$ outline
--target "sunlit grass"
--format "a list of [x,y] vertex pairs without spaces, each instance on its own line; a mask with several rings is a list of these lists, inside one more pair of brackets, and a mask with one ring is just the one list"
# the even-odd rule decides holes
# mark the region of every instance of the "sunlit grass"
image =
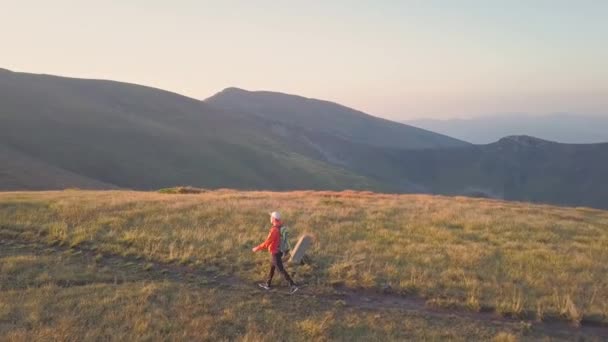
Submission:
[[0,195],[0,224],[4,233],[66,246],[89,246],[99,252],[140,257],[145,260],[169,262],[237,276],[250,283],[264,278],[268,261],[265,255],[251,253],[250,248],[261,241],[267,233],[268,211],[279,210],[291,228],[293,240],[302,232],[312,233],[317,239],[309,254],[311,261],[309,265],[287,267],[295,274],[295,280],[312,285],[317,291],[329,291],[333,285],[379,289],[390,288],[393,292],[421,296],[434,305],[455,306],[469,310],[491,309],[508,316],[534,316],[538,319],[557,318],[579,322],[584,318],[608,323],[608,212],[583,208],[567,208],[466,198],[417,195],[387,195],[352,192],[241,192],[223,190],[194,194],[180,195],[138,192],[92,192],[78,191],[31,193],[4,193]]
[[129,258],[111,257],[97,258],[86,253],[70,253],[71,249],[56,247],[49,249],[14,243],[8,244],[5,239],[0,245],[0,262],[2,274],[0,296],[0,339],[10,341],[59,340],[63,341],[102,340],[134,341],[139,340],[204,341],[233,340],[243,341],[378,340],[430,340],[445,339],[466,340],[471,338],[488,340],[495,336],[544,336],[531,334],[515,323],[494,324],[454,317],[428,319],[423,315],[391,309],[363,310],[343,306],[339,301],[321,300],[309,295],[290,296],[259,291],[243,283],[228,287],[205,281],[203,274],[187,279],[173,279],[147,267],[150,263],[131,263]]

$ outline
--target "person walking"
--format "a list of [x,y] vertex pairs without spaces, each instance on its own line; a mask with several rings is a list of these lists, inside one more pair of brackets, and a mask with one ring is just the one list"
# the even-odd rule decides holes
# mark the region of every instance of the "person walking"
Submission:
[[280,212],[271,212],[270,217],[271,227],[268,235],[265,241],[251,250],[255,252],[263,250],[268,250],[271,256],[271,263],[268,276],[266,283],[257,284],[262,288],[268,290],[271,288],[271,284],[276,268],[279,272],[290,285],[290,294],[295,293],[299,289],[284,268],[282,260],[283,254],[280,249],[281,241],[281,237],[280,230],[283,225],[281,219]]

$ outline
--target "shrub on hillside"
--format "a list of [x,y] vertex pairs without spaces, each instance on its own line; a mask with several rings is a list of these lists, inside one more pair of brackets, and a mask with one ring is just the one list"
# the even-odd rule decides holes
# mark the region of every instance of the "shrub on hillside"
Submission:
[[181,186],[179,187],[166,188],[158,190],[159,193],[168,194],[198,194],[203,193],[209,191],[201,188],[197,188],[189,186]]

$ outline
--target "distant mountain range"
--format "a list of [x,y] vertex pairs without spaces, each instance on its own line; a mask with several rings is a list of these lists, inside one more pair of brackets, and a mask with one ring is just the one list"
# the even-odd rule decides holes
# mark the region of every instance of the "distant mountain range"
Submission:
[[513,135],[528,135],[547,140],[565,143],[593,143],[608,142],[608,113],[604,116],[565,114],[539,115],[511,114],[486,116],[469,119],[456,119],[440,120],[426,119],[403,121],[406,124],[444,134],[466,141],[477,144],[485,144],[495,142],[503,137]]
[[[124,188],[153,189],[181,184],[212,188],[227,187],[254,189],[374,189],[393,190],[394,186],[356,173],[338,162],[329,161],[332,152],[348,153],[344,149],[359,141],[364,149],[366,141],[379,146],[394,146],[406,148],[461,146],[466,144],[455,139],[374,117],[327,102],[280,94],[261,93],[259,108],[265,105],[278,110],[271,113],[235,110],[221,105],[231,101],[240,106],[251,99],[245,91],[234,89],[224,91],[205,102],[154,88],[103,80],[89,80],[11,72],[0,69],[0,147],[25,162],[0,165],[3,189],[41,189],[71,186],[99,188],[108,185]],[[60,172],[64,178],[75,174],[74,184],[40,180]],[[283,111],[266,100],[269,96],[296,104]],[[318,108],[316,119],[307,121],[299,104],[307,108]],[[344,127],[332,129],[340,119]],[[332,144],[331,151],[323,149],[326,144]]]
[[564,144],[552,142],[528,136],[509,136],[491,144],[470,146],[462,148],[408,151],[399,155],[402,174],[413,183],[421,185],[423,192],[496,198],[501,199],[608,208],[608,183],[604,180],[608,172],[608,143],[594,144]]
[[509,137],[488,145],[475,145],[426,130],[382,119],[330,102],[273,92],[253,92],[235,88],[229,88],[203,101],[148,87],[111,81],[80,79],[12,72],[0,69],[0,190],[33,189],[61,189],[67,187],[153,189],[178,185],[189,185],[208,188],[268,189],[277,190],[300,189],[363,189],[390,192],[417,192],[492,197],[508,199],[608,208],[608,189],[603,178],[608,172],[608,144],[571,145],[555,143],[527,136]]

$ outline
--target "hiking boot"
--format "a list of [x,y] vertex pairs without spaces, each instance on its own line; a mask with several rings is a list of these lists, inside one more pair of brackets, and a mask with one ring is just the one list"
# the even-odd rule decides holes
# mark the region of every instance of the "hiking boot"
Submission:
[[270,286],[266,283],[259,283],[258,286],[266,290],[270,290]]
[[299,290],[299,288],[295,285],[291,285],[289,290],[289,294],[292,294]]

